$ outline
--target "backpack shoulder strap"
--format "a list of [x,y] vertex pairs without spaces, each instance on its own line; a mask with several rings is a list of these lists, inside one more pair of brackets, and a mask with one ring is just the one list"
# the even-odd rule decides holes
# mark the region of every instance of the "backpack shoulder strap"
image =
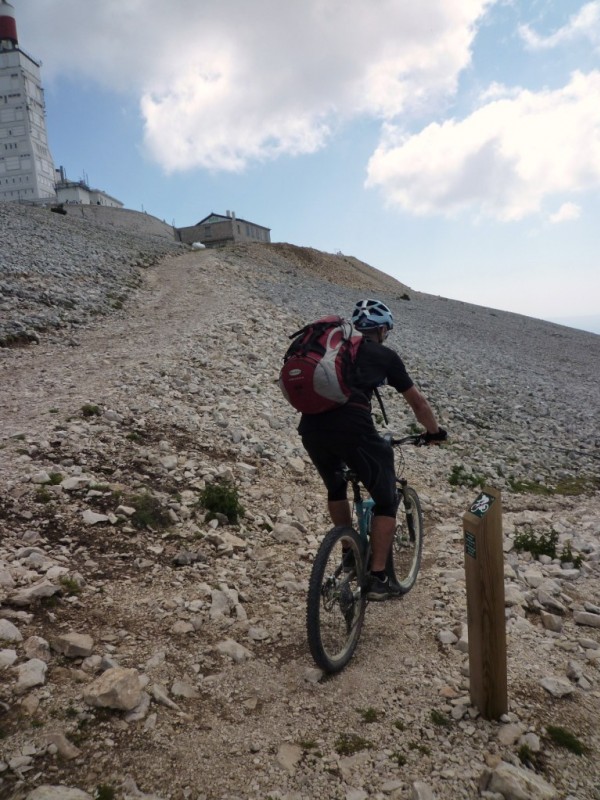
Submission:
[[374,394],[377,400],[381,410],[385,424],[388,426],[389,422],[383,401],[380,392],[376,386],[374,389]]

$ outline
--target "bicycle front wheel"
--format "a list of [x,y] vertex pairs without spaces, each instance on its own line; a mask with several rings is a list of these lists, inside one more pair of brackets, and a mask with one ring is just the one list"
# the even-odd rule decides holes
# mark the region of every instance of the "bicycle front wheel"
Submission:
[[320,668],[329,673],[338,672],[344,668],[354,653],[360,636],[365,612],[366,598],[362,590],[364,582],[364,565],[361,541],[357,533],[351,528],[341,526],[332,529],[323,539],[314,561],[310,579],[307,601],[307,634],[310,651],[315,662]]
[[420,501],[416,492],[413,488],[407,486],[400,490],[400,503],[397,515],[397,524],[390,553],[388,557],[387,571],[391,582],[398,594],[405,594],[414,586],[420,567],[423,544],[423,516]]

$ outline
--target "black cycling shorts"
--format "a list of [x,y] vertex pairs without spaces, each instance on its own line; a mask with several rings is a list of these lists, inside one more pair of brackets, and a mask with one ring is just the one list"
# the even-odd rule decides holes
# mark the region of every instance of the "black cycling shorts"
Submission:
[[302,434],[303,445],[319,473],[327,489],[329,501],[338,501],[346,498],[347,484],[342,477],[341,471],[344,464],[351,468],[357,475],[375,502],[373,512],[375,516],[395,517],[398,503],[396,490],[393,449],[376,431],[371,425],[356,425],[350,430],[319,430],[307,431]]

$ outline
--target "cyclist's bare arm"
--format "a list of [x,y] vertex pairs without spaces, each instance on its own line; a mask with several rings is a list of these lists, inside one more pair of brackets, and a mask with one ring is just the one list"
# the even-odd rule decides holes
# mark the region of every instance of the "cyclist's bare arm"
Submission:
[[405,399],[412,409],[417,419],[426,429],[428,433],[433,434],[438,433],[439,427],[429,403],[420,391],[414,386],[402,393]]

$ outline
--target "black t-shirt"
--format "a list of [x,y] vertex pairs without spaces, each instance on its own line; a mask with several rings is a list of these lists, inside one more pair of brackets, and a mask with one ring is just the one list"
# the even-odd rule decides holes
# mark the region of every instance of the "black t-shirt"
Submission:
[[387,383],[400,392],[405,392],[413,386],[413,382],[409,376],[402,360],[396,352],[388,347],[375,341],[365,338],[361,344],[355,361],[353,383],[354,390],[349,402],[370,402],[374,389]]
[[374,389],[387,383],[400,392],[405,392],[414,385],[401,358],[395,351],[384,345],[369,339],[365,338],[360,346],[354,366],[354,376],[352,382],[353,390],[348,403],[337,409],[320,414],[302,415],[298,429],[300,434],[309,433],[309,431],[343,429],[349,424],[357,425],[361,417],[366,417],[365,422],[371,427],[370,405]]

